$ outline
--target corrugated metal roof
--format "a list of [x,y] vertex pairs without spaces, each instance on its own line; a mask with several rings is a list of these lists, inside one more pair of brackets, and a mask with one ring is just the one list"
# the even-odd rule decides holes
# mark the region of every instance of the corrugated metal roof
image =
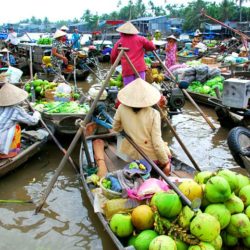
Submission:
[[130,20],[130,22],[139,21],[150,21],[156,19],[163,18],[164,17],[168,17],[164,15],[164,16],[150,17],[143,17],[136,19]]

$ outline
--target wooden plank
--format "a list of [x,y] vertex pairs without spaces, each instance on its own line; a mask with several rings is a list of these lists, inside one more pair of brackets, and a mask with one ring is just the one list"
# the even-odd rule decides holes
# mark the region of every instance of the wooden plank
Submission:
[[172,171],[171,175],[176,176],[180,178],[188,178],[193,179],[194,177],[194,176],[184,171],[179,170],[175,170],[173,171]]

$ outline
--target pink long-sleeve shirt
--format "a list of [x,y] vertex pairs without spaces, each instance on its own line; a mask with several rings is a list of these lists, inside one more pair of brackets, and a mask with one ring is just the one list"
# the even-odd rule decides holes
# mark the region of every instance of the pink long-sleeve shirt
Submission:
[[[129,51],[126,52],[138,72],[141,72],[146,70],[146,65],[144,61],[144,57],[145,51],[152,51],[156,49],[154,44],[150,41],[144,37],[137,35],[129,35],[121,33],[121,38],[117,41],[112,50],[111,55],[111,63],[113,64],[115,61],[120,51],[118,49],[119,45],[121,45],[121,47],[129,48]],[[122,71],[122,76],[126,76],[133,75],[134,73],[132,69],[128,63],[124,55],[121,59]]]

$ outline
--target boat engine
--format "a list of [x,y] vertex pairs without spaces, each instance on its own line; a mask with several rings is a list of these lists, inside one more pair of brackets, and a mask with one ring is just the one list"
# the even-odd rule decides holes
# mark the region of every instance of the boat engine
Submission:
[[169,110],[173,112],[180,111],[183,107],[185,103],[185,98],[180,88],[172,88],[164,86],[163,94],[167,99],[167,105],[169,108]]

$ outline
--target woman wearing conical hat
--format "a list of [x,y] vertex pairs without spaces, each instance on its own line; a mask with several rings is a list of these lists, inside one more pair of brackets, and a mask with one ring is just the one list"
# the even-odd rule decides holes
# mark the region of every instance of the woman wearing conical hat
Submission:
[[167,37],[167,43],[165,48],[166,56],[165,61],[165,65],[169,68],[174,65],[176,64],[177,58],[177,38],[173,35]]
[[[157,89],[140,78],[138,78],[118,92],[118,98],[121,103],[116,112],[114,117],[113,130],[118,132],[124,130],[142,149],[151,159],[157,162],[164,172],[164,173],[168,175],[170,171],[170,163],[169,158],[171,154],[167,144],[163,141],[161,133],[161,120],[160,113],[151,106],[155,105],[160,100],[161,94]],[[141,159],[141,156],[125,138],[121,145],[120,151],[124,153],[134,160]]]
[[41,116],[39,112],[34,112],[32,116],[28,114],[25,110],[17,105],[28,97],[28,93],[21,89],[11,84],[7,83],[6,75],[0,73],[0,158],[8,158],[16,156],[20,151],[20,147],[21,129],[19,123],[24,123],[28,125],[33,125],[37,124]]
[[54,35],[53,39],[51,54],[51,62],[54,69],[58,74],[61,74],[61,72],[63,64],[66,65],[68,64],[68,60],[64,53],[63,48],[63,46],[66,40],[66,32],[59,30],[57,30]]
[[[120,32],[121,38],[117,41],[112,50],[111,55],[111,63],[114,63],[119,53],[118,46],[124,47],[130,49],[126,53],[139,73],[141,78],[145,80],[145,74],[146,66],[144,58],[145,51],[152,51],[156,49],[152,41],[150,41],[144,37],[138,35],[139,32],[134,25],[130,22],[126,22],[126,23],[119,27],[116,31]],[[131,67],[128,63],[124,56],[121,60],[122,69],[122,73],[124,85],[128,84],[136,78],[135,74]]]
[[192,45],[193,49],[199,42],[201,42],[202,33],[201,33],[199,29],[197,29],[194,33],[194,37],[192,41]]

